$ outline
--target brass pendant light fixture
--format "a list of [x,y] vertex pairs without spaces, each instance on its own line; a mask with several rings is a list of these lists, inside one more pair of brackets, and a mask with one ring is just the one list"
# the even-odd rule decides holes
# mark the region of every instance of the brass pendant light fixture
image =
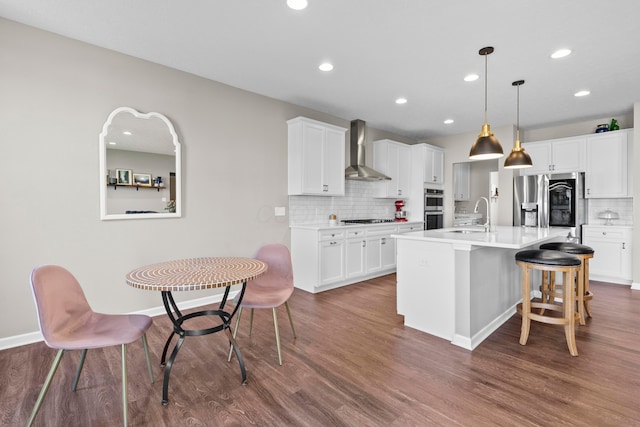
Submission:
[[523,80],[513,81],[512,85],[517,87],[517,127],[516,140],[513,148],[511,152],[504,162],[504,167],[510,169],[515,169],[531,167],[532,163],[531,157],[525,152],[524,148],[522,148],[520,140],[519,117],[519,87],[526,82]]
[[504,156],[502,147],[497,139],[491,131],[490,126],[487,122],[487,56],[495,51],[493,47],[487,47],[480,49],[479,54],[485,57],[485,104],[484,123],[482,126],[482,130],[474,144],[472,145],[469,156],[470,160],[482,160],[499,158]]

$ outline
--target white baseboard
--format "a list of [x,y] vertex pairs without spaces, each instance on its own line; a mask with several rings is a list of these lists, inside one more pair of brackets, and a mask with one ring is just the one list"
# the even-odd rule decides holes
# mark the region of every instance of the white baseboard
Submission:
[[[43,341],[42,333],[39,331],[3,338],[0,338],[0,350],[2,350]],[[223,294],[218,294],[212,296],[195,299],[177,303],[178,308],[181,310],[185,310],[211,304],[214,304],[220,302],[222,298]],[[154,317],[167,314],[163,306],[158,306],[153,308],[137,311],[129,314],[142,314]],[[232,301],[235,296],[239,291],[231,291],[229,294],[228,301]]]
[[472,337],[468,337],[457,334],[455,334],[451,342],[455,345],[469,350],[473,350],[489,336],[513,316],[516,312],[516,304],[515,304],[500,315],[473,336]]
[[640,283],[636,282],[632,282],[631,287],[632,290],[640,290]]

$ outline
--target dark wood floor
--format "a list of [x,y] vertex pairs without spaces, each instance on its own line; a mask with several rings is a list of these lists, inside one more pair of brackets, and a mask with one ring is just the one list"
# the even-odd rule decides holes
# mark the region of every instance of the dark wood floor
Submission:
[[[248,338],[248,314],[243,317],[238,338],[247,365],[249,381],[242,386],[237,362],[226,362],[227,346],[224,334],[187,338],[172,371],[168,407],[161,406],[162,374],[158,359],[170,325],[166,317],[157,317],[148,335],[157,382],[149,384],[141,342],[129,345],[129,425],[138,426],[471,426],[551,426],[556,425],[627,426],[640,425],[640,292],[621,286],[591,281],[593,318],[577,330],[578,357],[570,357],[561,327],[533,323],[528,346],[518,345],[520,318],[516,315],[471,353],[442,340],[406,327],[395,311],[395,274],[315,295],[296,290],[290,301],[298,338],[294,341],[283,307],[279,313],[284,366],[278,366],[269,310],[256,310],[253,338]],[[40,426],[112,426],[121,424],[120,369],[119,348],[89,351],[77,392],[70,391],[79,352],[66,353],[35,423]],[[40,343],[0,352],[0,425],[25,425],[56,351]]]

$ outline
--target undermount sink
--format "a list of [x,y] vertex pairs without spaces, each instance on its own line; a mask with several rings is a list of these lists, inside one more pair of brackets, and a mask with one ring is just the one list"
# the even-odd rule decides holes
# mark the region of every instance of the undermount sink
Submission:
[[447,232],[464,234],[483,233],[485,233],[485,230],[481,229],[459,229],[455,230],[447,230]]

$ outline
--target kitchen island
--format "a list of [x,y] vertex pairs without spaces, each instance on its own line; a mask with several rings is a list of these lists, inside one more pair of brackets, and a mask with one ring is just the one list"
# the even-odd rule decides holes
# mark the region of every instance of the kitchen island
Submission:
[[472,350],[515,313],[517,303],[522,300],[521,272],[515,261],[515,254],[521,250],[537,248],[542,243],[565,240],[568,230],[563,228],[538,228],[498,226],[485,233],[483,228],[454,228],[413,232],[393,235],[397,242],[397,312],[405,317],[405,325],[448,340],[461,347]]

